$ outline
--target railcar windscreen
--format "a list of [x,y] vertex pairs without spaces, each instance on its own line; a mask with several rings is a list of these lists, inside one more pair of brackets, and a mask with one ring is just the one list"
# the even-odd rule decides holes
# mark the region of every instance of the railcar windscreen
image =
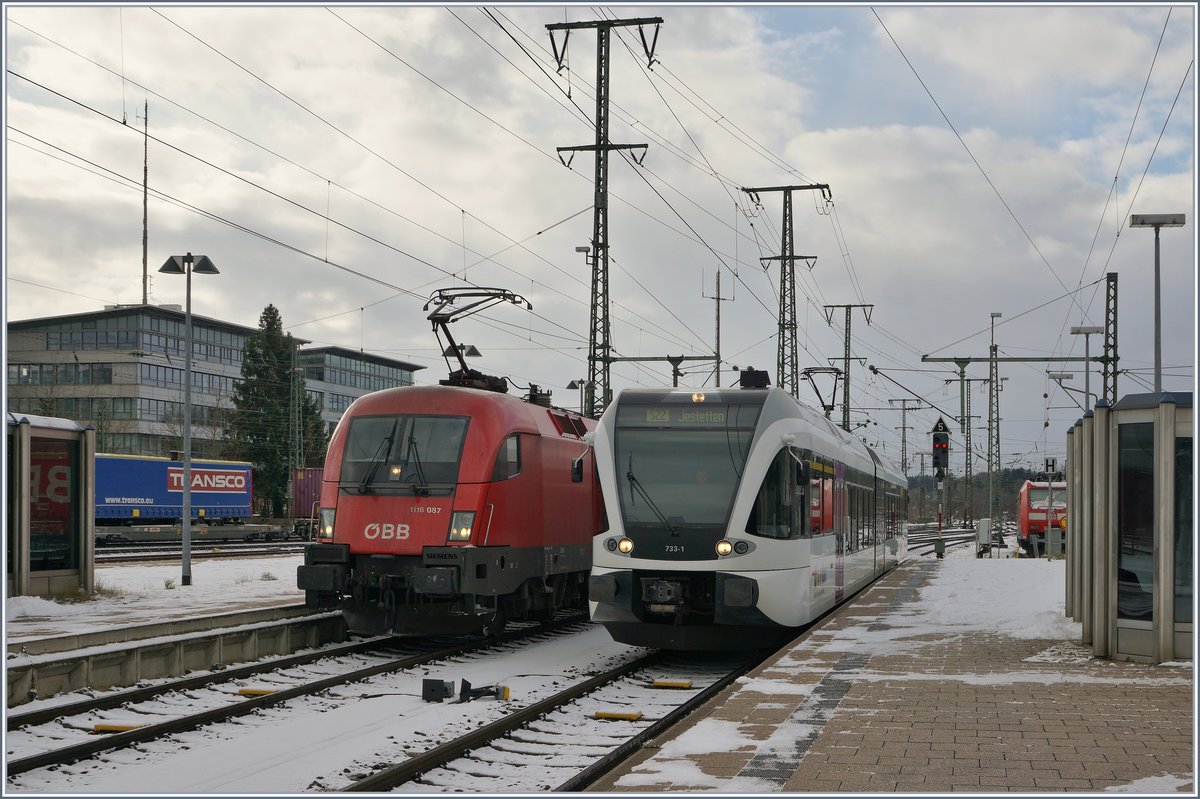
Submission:
[[754,432],[759,408],[746,405],[706,405],[702,406],[625,405],[619,408],[614,444],[621,511],[626,529],[632,532],[639,529],[724,527],[727,523]]
[[416,415],[383,415],[352,418],[344,450],[340,478],[341,485],[358,484],[364,488],[385,486],[394,487],[411,486],[417,488],[457,482],[461,454],[468,423],[468,417]]

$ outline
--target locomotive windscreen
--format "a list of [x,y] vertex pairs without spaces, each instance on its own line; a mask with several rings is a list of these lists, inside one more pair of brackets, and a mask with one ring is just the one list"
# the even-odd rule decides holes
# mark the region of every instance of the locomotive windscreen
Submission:
[[618,409],[614,448],[621,511],[626,530],[723,528],[727,524],[761,407],[751,403],[719,403],[689,404],[622,404]]
[[452,484],[457,482],[460,458],[468,423],[467,417],[418,415],[355,416],[351,421],[341,466],[340,482],[343,486],[356,484],[365,491],[380,487],[422,489],[432,484]]

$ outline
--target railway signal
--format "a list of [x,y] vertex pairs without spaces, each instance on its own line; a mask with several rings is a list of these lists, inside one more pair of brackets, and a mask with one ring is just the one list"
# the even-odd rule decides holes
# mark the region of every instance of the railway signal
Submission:
[[941,472],[948,467],[948,457],[950,432],[943,419],[940,416],[932,431],[932,466],[938,474],[939,482],[942,478]]

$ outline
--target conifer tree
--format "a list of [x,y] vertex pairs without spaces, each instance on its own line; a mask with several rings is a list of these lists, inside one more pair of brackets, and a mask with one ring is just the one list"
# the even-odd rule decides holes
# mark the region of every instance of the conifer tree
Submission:
[[322,420],[316,402],[304,393],[304,384],[296,370],[296,342],[290,333],[284,334],[280,312],[271,304],[266,307],[260,316],[258,333],[248,336],[244,349],[241,376],[233,391],[233,411],[227,415],[226,436],[230,451],[253,464],[253,488],[256,505],[273,517],[283,517],[288,494],[289,469],[295,450],[293,431],[293,402],[299,402],[303,437],[301,466],[322,465],[325,451]]

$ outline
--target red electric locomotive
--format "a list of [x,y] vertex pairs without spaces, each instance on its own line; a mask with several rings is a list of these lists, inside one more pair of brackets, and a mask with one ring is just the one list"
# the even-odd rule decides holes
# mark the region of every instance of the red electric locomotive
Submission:
[[1019,491],[1018,500],[1018,536],[1020,545],[1027,554],[1032,555],[1037,551],[1044,553],[1046,544],[1047,522],[1065,531],[1067,491],[1066,483],[1061,481],[1032,481],[1026,480]]
[[[429,302],[438,306],[429,318],[443,330],[461,367],[440,385],[393,388],[364,395],[350,405],[332,434],[325,461],[316,543],[308,546],[297,579],[310,607],[340,606],[352,633],[495,634],[510,620],[548,619],[560,607],[585,607],[593,535],[602,529],[603,504],[590,449],[582,438],[596,423],[580,415],[549,406],[549,395],[532,386],[526,400],[507,395],[508,381],[469,369],[446,324],[497,302],[528,303],[505,289],[440,289]],[[457,299],[473,300],[463,309],[447,310]]]

